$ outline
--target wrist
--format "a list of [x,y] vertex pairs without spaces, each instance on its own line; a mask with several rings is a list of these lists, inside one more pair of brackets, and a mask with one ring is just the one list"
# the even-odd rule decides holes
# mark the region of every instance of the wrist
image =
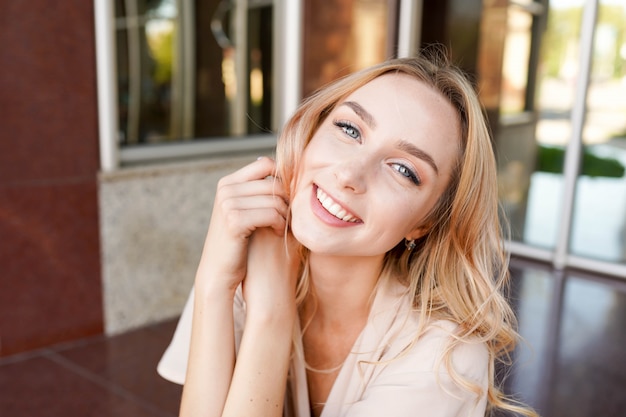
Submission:
[[282,328],[287,328],[291,331],[297,315],[297,310],[294,302],[286,301],[288,302],[277,302],[272,304],[262,305],[254,303],[247,303],[246,308],[246,325],[257,325],[261,328],[269,328],[273,327]]
[[196,299],[200,298],[205,301],[209,301],[214,302],[220,300],[227,300],[232,303],[238,286],[230,286],[216,279],[199,279],[196,277],[194,284],[194,288]]

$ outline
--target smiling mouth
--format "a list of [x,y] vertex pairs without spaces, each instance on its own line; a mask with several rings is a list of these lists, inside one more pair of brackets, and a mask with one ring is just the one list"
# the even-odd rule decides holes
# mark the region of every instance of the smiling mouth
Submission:
[[317,187],[316,194],[317,199],[324,208],[331,214],[335,217],[343,221],[353,223],[361,223],[362,221],[357,217],[349,213],[322,190],[321,188]]

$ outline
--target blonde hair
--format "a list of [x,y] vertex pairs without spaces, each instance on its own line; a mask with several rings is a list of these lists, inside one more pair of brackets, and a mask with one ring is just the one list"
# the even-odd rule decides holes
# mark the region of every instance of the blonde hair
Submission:
[[[490,134],[481,106],[472,86],[463,73],[439,54],[434,57],[417,57],[391,60],[347,76],[318,91],[305,100],[285,126],[279,138],[277,149],[278,173],[291,194],[294,190],[303,151],[324,119],[346,96],[375,78],[387,73],[403,73],[414,77],[437,91],[451,103],[457,112],[461,128],[460,152],[447,189],[427,217],[428,233],[419,239],[415,250],[407,251],[402,241],[386,254],[381,277],[399,277],[411,292],[415,309],[420,313],[422,325],[417,337],[425,331],[427,323],[435,319],[446,319],[458,324],[458,329],[444,354],[444,362],[450,374],[459,385],[479,393],[481,388],[459,376],[452,368],[452,351],[454,347],[469,340],[485,342],[490,354],[489,382],[487,396],[490,408],[501,408],[532,416],[536,415],[533,411],[507,399],[494,383],[495,360],[507,360],[518,339],[515,315],[503,295],[508,279],[508,259],[503,248],[503,241],[499,218],[496,169]],[[310,290],[308,275],[305,267],[298,285],[298,302],[302,302]],[[307,249],[301,248],[303,264],[307,263]]]

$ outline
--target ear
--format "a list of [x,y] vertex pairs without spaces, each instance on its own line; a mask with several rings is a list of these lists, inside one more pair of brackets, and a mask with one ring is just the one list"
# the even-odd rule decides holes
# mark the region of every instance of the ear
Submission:
[[428,225],[420,225],[420,226],[413,230],[408,234],[406,235],[405,239],[408,240],[416,240],[426,235],[430,230],[430,226]]

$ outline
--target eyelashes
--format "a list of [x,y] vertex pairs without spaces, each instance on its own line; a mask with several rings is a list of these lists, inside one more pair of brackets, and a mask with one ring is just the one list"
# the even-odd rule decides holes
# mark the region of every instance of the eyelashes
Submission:
[[335,126],[342,130],[344,134],[352,139],[356,140],[361,142],[361,133],[357,126],[352,123],[348,121],[340,120],[336,120],[332,122]]
[[393,169],[394,169],[403,176],[407,178],[416,185],[421,185],[421,180],[417,174],[411,169],[405,165],[397,163],[392,163],[391,165]]
[[[334,120],[333,125],[340,129],[345,136],[360,143],[362,142],[362,136],[361,132],[357,126],[351,122],[346,120]],[[392,169],[402,176],[418,186],[422,184],[422,182],[418,174],[410,167],[401,163],[393,162],[389,164]]]

